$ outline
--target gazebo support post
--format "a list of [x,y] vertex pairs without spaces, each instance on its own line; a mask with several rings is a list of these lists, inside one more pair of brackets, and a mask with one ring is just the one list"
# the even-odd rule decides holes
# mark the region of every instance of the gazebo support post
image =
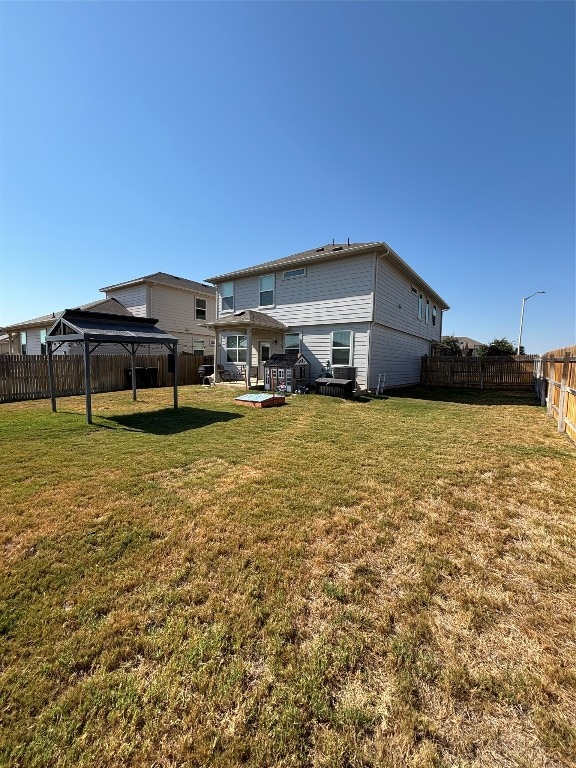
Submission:
[[54,371],[53,360],[53,356],[52,345],[49,341],[47,344],[47,349],[49,382],[50,390],[51,406],[52,412],[56,412],[56,392]]
[[173,346],[174,362],[174,408],[177,409],[178,407],[178,362],[177,345],[177,341]]
[[90,357],[89,341],[85,340],[84,343],[84,361],[85,383],[86,416],[87,422],[88,424],[92,424],[91,393]]
[[132,391],[132,400],[135,401],[137,400],[136,375],[135,356],[135,348],[133,343],[131,346],[131,369]]

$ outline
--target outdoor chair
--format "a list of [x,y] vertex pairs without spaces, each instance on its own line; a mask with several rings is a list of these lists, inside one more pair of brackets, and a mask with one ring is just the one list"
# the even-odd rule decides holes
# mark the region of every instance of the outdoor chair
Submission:
[[236,380],[235,372],[231,370],[227,369],[222,365],[217,366],[218,377],[220,381],[224,381],[228,382]]

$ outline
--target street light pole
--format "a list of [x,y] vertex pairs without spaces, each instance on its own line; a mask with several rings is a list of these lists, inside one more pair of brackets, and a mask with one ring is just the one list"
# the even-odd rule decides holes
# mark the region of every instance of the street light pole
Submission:
[[521,312],[520,325],[518,343],[517,351],[517,355],[520,355],[522,336],[523,323],[524,311],[525,302],[529,299],[538,294],[544,294],[546,291],[538,291],[534,293],[527,297],[523,297],[522,301]]

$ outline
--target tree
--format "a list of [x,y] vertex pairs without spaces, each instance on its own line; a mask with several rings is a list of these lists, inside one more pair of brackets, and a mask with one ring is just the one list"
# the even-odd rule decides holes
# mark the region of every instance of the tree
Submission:
[[[482,346],[479,352],[479,356],[507,356],[516,354],[516,348],[504,337],[500,339],[494,339],[490,344]],[[524,348],[521,346],[520,354],[524,354]]]
[[451,335],[441,337],[443,346],[446,348],[442,350],[442,354],[448,356],[462,356],[462,352],[460,347],[460,343],[457,337]]

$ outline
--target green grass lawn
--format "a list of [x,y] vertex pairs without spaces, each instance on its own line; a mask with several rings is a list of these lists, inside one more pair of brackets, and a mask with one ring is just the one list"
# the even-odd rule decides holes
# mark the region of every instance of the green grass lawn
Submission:
[[178,412],[171,409],[171,389],[144,390],[134,404],[128,392],[93,396],[94,425],[85,424],[83,398],[62,398],[56,415],[45,401],[0,405],[0,547],[0,766],[45,767],[309,766],[561,768],[576,766],[575,563],[576,450],[528,393],[481,393],[411,390],[353,402],[313,396],[291,397],[283,408],[251,409],[234,405],[232,388],[182,387]]

